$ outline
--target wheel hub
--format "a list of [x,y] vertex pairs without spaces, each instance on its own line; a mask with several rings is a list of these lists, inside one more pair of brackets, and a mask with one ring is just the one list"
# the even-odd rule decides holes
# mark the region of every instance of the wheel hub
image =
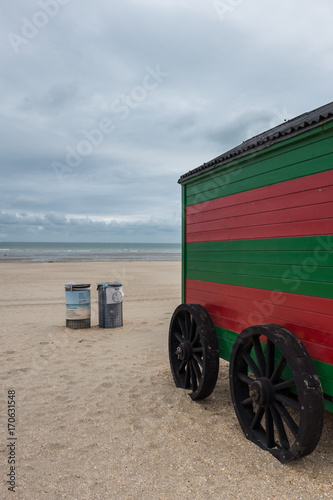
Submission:
[[185,341],[180,343],[176,350],[176,354],[179,360],[184,360],[188,361],[192,356],[192,347],[191,342],[187,341]]
[[266,406],[270,405],[273,401],[274,397],[274,390],[273,386],[268,378],[258,378],[251,384],[249,394],[252,399],[254,403],[260,406]]

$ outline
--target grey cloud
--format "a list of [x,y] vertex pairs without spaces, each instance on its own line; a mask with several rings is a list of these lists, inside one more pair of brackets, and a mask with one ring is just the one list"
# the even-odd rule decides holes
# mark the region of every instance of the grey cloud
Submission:
[[70,84],[58,84],[52,87],[41,97],[25,97],[23,101],[18,107],[23,111],[32,111],[47,112],[54,111],[59,112],[59,108],[69,105],[77,93],[78,89],[78,85],[75,82]]
[[37,236],[45,240],[54,241],[64,241],[64,235],[72,241],[80,242],[85,241],[89,242],[100,241],[100,237],[105,241],[113,241],[133,242],[133,235],[138,242],[153,241],[158,233],[160,242],[167,242],[179,240],[179,220],[171,218],[170,219],[148,218],[147,220],[119,221],[115,220],[107,221],[95,221],[88,217],[79,218],[71,217],[60,217],[56,214],[51,213],[40,216],[25,214],[13,214],[2,212],[0,214],[0,234],[5,235],[8,241],[17,241],[18,233],[23,238],[19,241],[34,241]]
[[210,140],[219,144],[219,145],[224,144],[227,148],[235,146],[248,139],[282,122],[281,118],[282,114],[272,109],[261,108],[257,109],[251,109],[238,113],[236,116],[232,115],[224,120],[221,125],[205,131],[205,137]]
[[[9,42],[8,32],[21,34],[23,17],[31,21],[40,8],[40,0],[6,2],[1,16],[0,27],[5,41],[0,48],[2,106],[0,113],[0,181],[1,239],[71,240],[86,237],[109,241],[109,238],[158,241],[168,238],[178,241],[180,237],[180,189],[177,181],[180,175],[268,128],[332,100],[331,80],[333,76],[331,30],[331,0],[324,0],[314,7],[312,2],[282,0],[267,7],[267,0],[243,1],[221,19],[211,2],[128,0],[121,2],[71,0],[15,53]],[[65,156],[68,150],[81,151],[86,132],[98,129],[108,119],[113,127],[97,145],[86,145],[92,152],[77,159],[77,165],[68,167]],[[148,67],[159,68],[169,75],[160,81],[149,79],[149,90],[143,86]],[[66,167],[59,178],[51,168],[55,161]],[[118,113],[113,107],[118,101]]]

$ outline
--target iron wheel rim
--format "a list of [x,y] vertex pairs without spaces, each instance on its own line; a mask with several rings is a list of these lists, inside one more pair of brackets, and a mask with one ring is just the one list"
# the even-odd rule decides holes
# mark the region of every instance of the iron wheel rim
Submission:
[[217,337],[213,323],[208,313],[203,306],[195,304],[183,304],[178,306],[173,315],[170,323],[169,336],[169,358],[172,373],[176,386],[187,390],[193,400],[202,399],[210,395],[215,387],[218,375],[219,365],[219,353]]
[[238,337],[233,347],[230,362],[230,390],[237,417],[246,437],[263,449],[268,451],[283,464],[311,453],[318,443],[322,432],[324,412],[323,397],[320,382],[311,359],[300,340],[288,330],[278,325],[259,325],[245,329]]

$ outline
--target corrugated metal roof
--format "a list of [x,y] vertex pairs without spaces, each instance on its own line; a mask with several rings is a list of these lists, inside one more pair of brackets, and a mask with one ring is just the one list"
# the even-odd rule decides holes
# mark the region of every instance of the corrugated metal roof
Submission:
[[236,157],[238,158],[267,147],[280,141],[284,140],[286,136],[291,137],[295,136],[306,130],[313,128],[319,124],[333,119],[333,101],[323,106],[311,111],[298,116],[252,138],[243,142],[242,144],[232,149],[208,162],[192,170],[181,176],[178,182],[182,182],[230,161]]

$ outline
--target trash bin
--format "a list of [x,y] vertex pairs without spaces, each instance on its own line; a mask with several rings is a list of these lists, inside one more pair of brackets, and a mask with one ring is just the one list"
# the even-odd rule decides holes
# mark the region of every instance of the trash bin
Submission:
[[91,316],[90,293],[90,284],[83,284],[67,283],[65,286],[66,308],[66,327],[73,329],[79,329],[90,328],[91,324]]
[[122,303],[123,299],[122,283],[115,281],[117,282],[111,282],[97,283],[99,312],[99,327],[104,328],[111,328],[122,327],[123,325]]

